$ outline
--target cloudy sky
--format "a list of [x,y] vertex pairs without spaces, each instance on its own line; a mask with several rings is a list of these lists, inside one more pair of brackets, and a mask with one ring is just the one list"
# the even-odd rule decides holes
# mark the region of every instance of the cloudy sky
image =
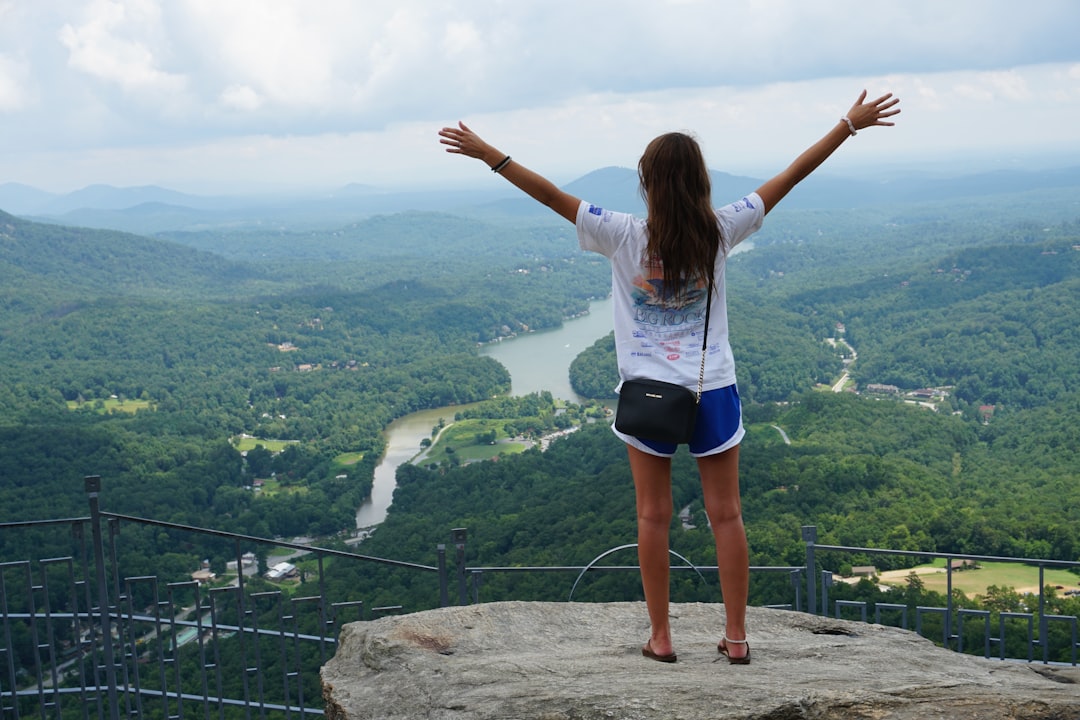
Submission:
[[674,128],[698,134],[713,168],[762,177],[776,171],[832,126],[865,86],[872,95],[892,91],[903,99],[897,128],[867,130],[848,142],[827,166],[838,174],[890,172],[916,165],[946,169],[1039,163],[1043,166],[1080,165],[1080,2],[1070,0],[906,0],[897,3],[838,0],[220,0],[0,0],[0,183],[19,182],[59,193],[98,183],[126,186],[153,184],[198,193],[337,187],[349,183],[426,187],[498,182],[479,163],[443,153],[435,131],[461,118],[499,148],[561,183],[610,164],[633,167],[647,139]]

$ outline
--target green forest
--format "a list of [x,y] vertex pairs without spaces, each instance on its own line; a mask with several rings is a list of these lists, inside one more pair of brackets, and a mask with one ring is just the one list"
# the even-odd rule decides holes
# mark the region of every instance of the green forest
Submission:
[[[343,227],[162,233],[153,237],[36,223],[0,213],[0,523],[85,515],[83,477],[101,475],[107,511],[267,538],[314,537],[325,547],[342,548],[385,446],[387,424],[416,410],[471,404],[457,419],[483,444],[581,426],[547,447],[512,448],[486,462],[464,462],[451,444],[424,463],[402,466],[389,516],[362,546],[363,554],[428,565],[452,528],[467,528],[470,567],[582,565],[611,548],[635,541],[633,495],[625,453],[595,406],[559,407],[548,396],[508,399],[508,370],[477,351],[486,341],[557,326],[609,292],[608,263],[578,249],[572,228],[545,221],[409,212],[368,218]],[[732,339],[748,431],[741,454],[744,509],[754,566],[803,563],[800,527],[814,524],[821,544],[1080,561],[1080,211],[1070,191],[1031,197],[824,211],[776,211],[751,248],[728,259]],[[360,564],[331,563],[327,582],[346,597],[418,611],[438,604],[434,578]],[[231,548],[135,528],[119,552],[124,572],[187,576],[203,557],[223,569]],[[678,455],[674,488],[677,507],[689,509],[689,522],[672,524],[673,549],[701,566],[714,554],[691,457]],[[481,599],[565,599],[574,575],[491,571],[477,590]],[[609,335],[573,361],[571,383],[585,398],[610,399],[616,371]],[[0,532],[0,561],[70,553],[70,539],[43,532]],[[638,600],[641,591],[632,572],[587,577],[575,600]],[[676,572],[675,599],[716,600],[715,581]],[[751,591],[757,603],[791,602],[789,579],[761,574]],[[904,570],[919,558],[823,557],[839,570],[860,564]],[[834,588],[834,597],[878,599],[883,590],[867,583]],[[932,593],[912,583],[896,590],[905,603],[932,604]],[[1055,613],[1080,615],[1075,597],[1053,596]],[[275,492],[255,492],[256,481],[270,478]],[[846,370],[848,392],[830,391]]]

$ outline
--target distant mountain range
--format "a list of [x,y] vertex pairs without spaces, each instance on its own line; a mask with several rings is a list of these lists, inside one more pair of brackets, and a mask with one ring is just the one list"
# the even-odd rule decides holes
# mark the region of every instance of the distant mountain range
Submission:
[[[330,227],[373,215],[415,210],[494,214],[515,217],[544,216],[548,212],[507,185],[490,191],[465,190],[390,192],[362,185],[349,185],[334,193],[318,195],[208,196],[188,194],[155,186],[123,187],[94,185],[66,194],[55,194],[17,183],[0,184],[0,210],[16,215],[59,224],[113,229],[146,234],[179,230],[202,230],[220,227]],[[913,174],[877,182],[818,173],[807,179],[784,201],[784,208],[829,209],[939,201],[1080,187],[1080,167],[1036,171],[1003,170],[952,177]],[[630,212],[643,212],[635,171],[621,166],[598,169],[564,186],[566,190],[598,205]],[[737,199],[758,187],[763,180],[713,171],[714,198],[718,205]]]
[[219,255],[165,240],[110,230],[42,224],[0,212],[0,315],[6,324],[12,317],[105,296],[175,297],[179,296],[218,297],[235,288],[244,288],[263,279],[260,270],[225,259]]

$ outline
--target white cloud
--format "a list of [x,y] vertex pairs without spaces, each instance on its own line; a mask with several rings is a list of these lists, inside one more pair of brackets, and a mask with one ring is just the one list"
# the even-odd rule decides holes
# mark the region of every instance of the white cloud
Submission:
[[20,9],[13,0],[0,0],[0,47],[5,51],[0,53],[0,113],[14,113],[27,109],[32,103],[31,75],[30,68],[25,55],[20,49],[17,43],[9,42],[10,31],[5,33],[3,29],[17,27],[21,20]]
[[248,112],[257,110],[263,105],[263,99],[254,89],[246,85],[234,85],[225,89],[221,94],[221,104],[228,108]]
[[[401,180],[469,171],[430,152],[433,127],[464,117],[567,174],[604,164],[632,164],[649,134],[673,128],[696,129],[717,157],[717,163],[774,167],[798,137],[810,140],[821,124],[835,119],[861,86],[897,90],[905,102],[901,123],[891,135],[859,137],[860,146],[907,156],[953,147],[1024,148],[1040,142],[1078,143],[1068,119],[1080,111],[1080,48],[1074,42],[1080,7],[1074,0],[1041,0],[1018,11],[1012,0],[914,0],[885,4],[848,0],[747,0],[739,7],[702,0],[551,0],[359,2],[348,0],[55,0],[44,2],[0,0],[0,111],[5,114],[0,181],[22,180],[16,168],[56,168],[55,151],[92,163],[126,148],[124,178],[144,164],[160,183],[162,173],[186,164],[140,159],[185,148],[215,177],[232,178],[303,177],[377,183],[401,173]],[[240,162],[224,168],[231,142],[252,152],[274,152],[265,162],[312,163],[275,173],[257,162]],[[370,167],[342,160],[357,152],[369,160],[386,157],[386,166]],[[1021,133],[1018,127],[1040,127],[1039,134]]]
[[29,92],[25,85],[25,81],[27,73],[24,65],[10,58],[0,54],[0,112],[13,112],[23,109],[29,102]]
[[1023,101],[1029,99],[1031,94],[1025,79],[1018,71],[989,72],[985,76],[987,82],[994,90],[996,96],[1015,101]]
[[332,85],[340,30],[328,27],[326,35],[320,34],[319,9],[328,6],[338,7],[339,3],[309,3],[310,12],[306,11],[303,3],[248,0],[224,3],[214,0],[188,0],[176,12],[189,28],[184,41],[189,55],[199,48],[205,61],[198,66],[202,86],[248,87],[271,103],[276,105],[309,107],[327,101]]
[[86,9],[82,21],[77,24],[66,23],[58,32],[59,40],[69,52],[69,66],[76,70],[109,83],[115,83],[128,92],[137,93],[149,91],[155,94],[173,93],[184,88],[186,84],[183,75],[160,70],[159,60],[147,41],[160,34],[160,15],[157,5],[151,0],[94,0]]
[[453,58],[468,54],[471,49],[477,49],[483,44],[483,39],[477,27],[473,22],[463,21],[451,21],[446,25],[443,38],[442,46],[447,56]]
[[404,106],[415,105],[414,98],[430,97],[430,91],[440,85],[439,77],[446,65],[436,62],[440,25],[429,15],[429,4],[406,0],[399,3],[358,3],[345,0],[330,0],[313,4],[299,0],[282,0],[272,3],[250,0],[222,3],[217,0],[187,0],[171,11],[178,28],[177,38],[192,56],[197,48],[202,57],[195,69],[199,86],[212,97],[219,97],[227,88],[248,87],[260,97],[266,114],[283,112],[300,122],[338,129],[348,128],[341,115],[351,115],[353,123],[387,123]]
[[988,102],[994,99],[994,94],[991,89],[984,84],[970,81],[957,83],[953,89],[956,97],[977,102]]

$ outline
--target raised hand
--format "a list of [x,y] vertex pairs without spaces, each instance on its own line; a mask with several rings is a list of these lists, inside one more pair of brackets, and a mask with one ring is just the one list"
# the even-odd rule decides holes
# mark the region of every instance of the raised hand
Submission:
[[854,104],[848,112],[846,117],[850,120],[855,129],[862,129],[872,126],[892,126],[896,123],[885,120],[901,112],[900,108],[896,106],[900,103],[899,98],[893,97],[892,93],[887,93],[874,100],[865,102],[867,91],[863,90]]
[[461,121],[457,127],[444,127],[438,132],[441,144],[446,145],[446,152],[465,155],[474,158],[483,160],[488,156],[499,154],[494,148],[485,142]]

